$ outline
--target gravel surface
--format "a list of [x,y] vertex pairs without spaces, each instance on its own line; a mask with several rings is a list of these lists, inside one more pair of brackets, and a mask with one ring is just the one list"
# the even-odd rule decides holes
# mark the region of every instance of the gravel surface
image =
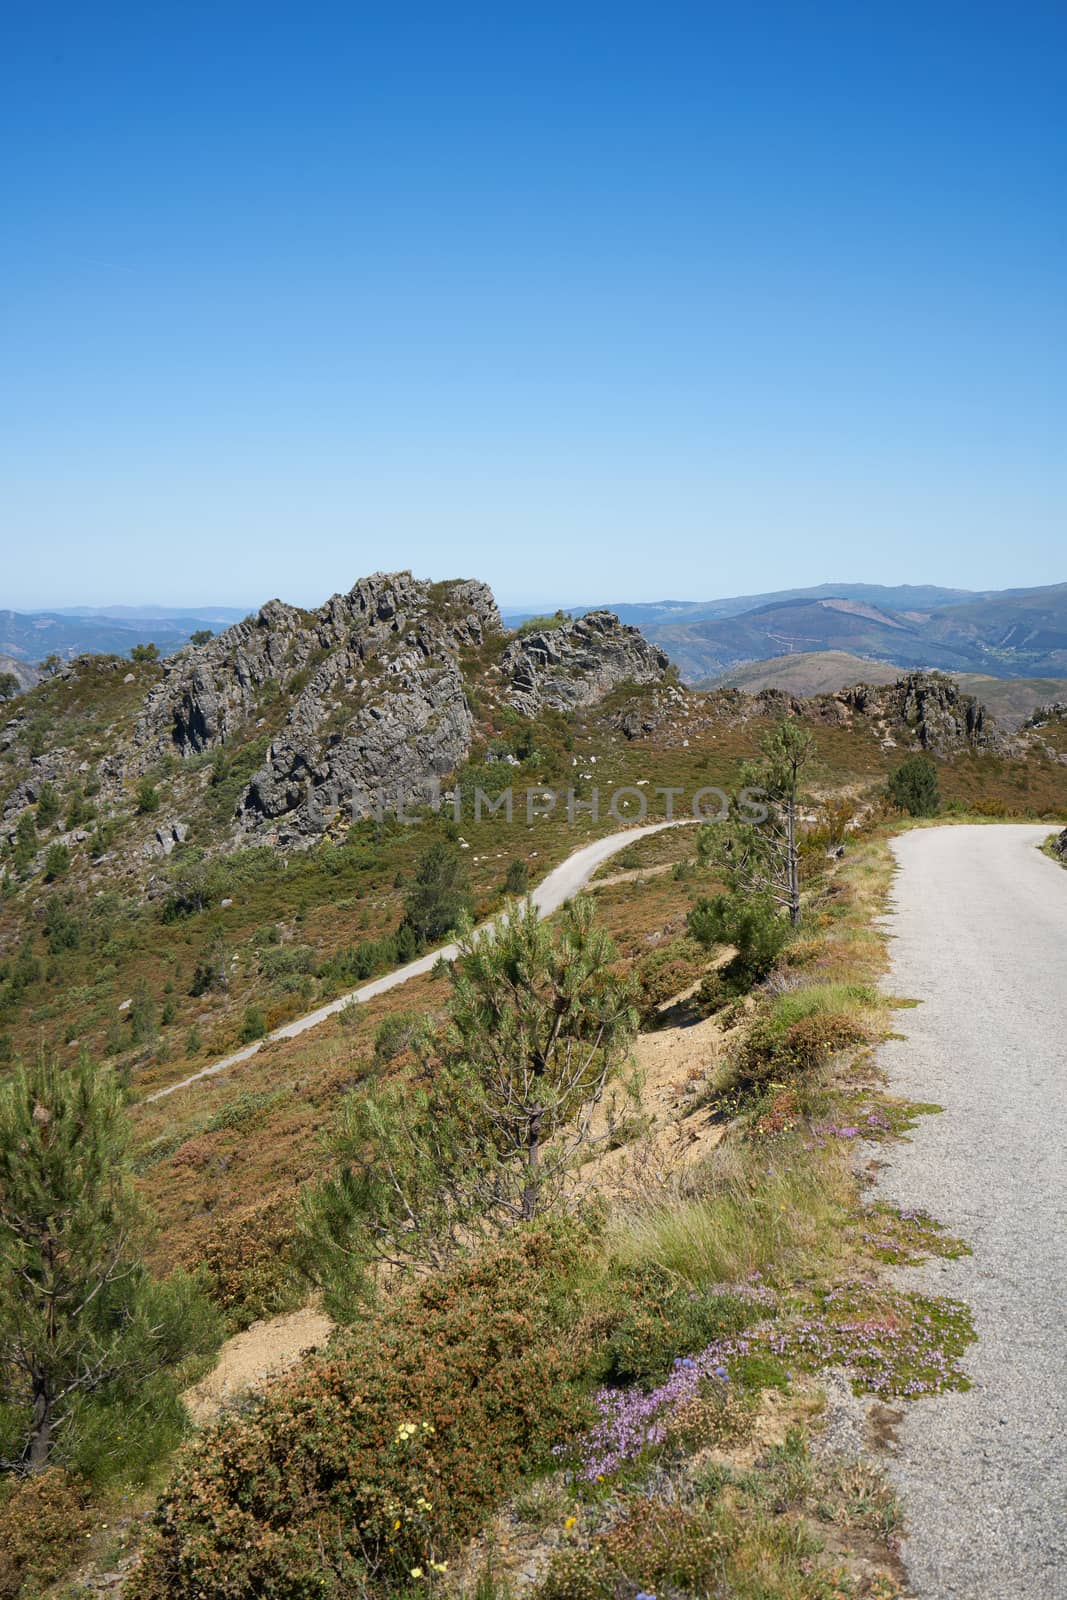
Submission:
[[979,1339],[965,1362],[974,1388],[906,1407],[890,1472],[905,1501],[909,1532],[903,1555],[919,1600],[1063,1600],[1067,1595],[1067,1247],[1067,872],[1037,851],[1047,826],[997,825],[914,830],[893,844],[900,865],[891,920],[891,992],[923,1001],[919,1008],[898,1013],[903,1039],[883,1045],[878,1057],[895,1094],[942,1104],[945,1114],[922,1118],[909,1143],[881,1148],[889,1163],[879,1178],[880,1196],[902,1205],[922,1206],[973,1246],[974,1256],[909,1270],[901,1283],[966,1300],[973,1308]]

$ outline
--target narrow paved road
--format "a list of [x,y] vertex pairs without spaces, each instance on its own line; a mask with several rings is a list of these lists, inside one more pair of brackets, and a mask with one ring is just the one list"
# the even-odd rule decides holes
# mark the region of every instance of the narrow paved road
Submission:
[[[249,1045],[196,1072],[145,1097],[146,1102],[156,1101],[250,1059],[269,1041],[294,1038],[319,1024],[351,1002],[362,1003],[431,970],[439,960],[454,960],[458,952],[455,943],[437,949],[273,1031],[264,1039]],[[585,886],[602,863],[639,839],[667,828],[689,825],[687,820],[650,824],[610,834],[580,848],[550,872],[532,892],[532,900],[543,917],[551,914]]]
[[1067,1596],[1067,1246],[1067,872],[1037,851],[1048,827],[1001,825],[915,830],[894,843],[900,870],[895,884],[889,989],[923,1004],[900,1015],[905,1038],[883,1046],[879,1058],[894,1093],[943,1105],[945,1114],[922,1119],[910,1143],[892,1147],[880,1185],[885,1199],[925,1208],[973,1246],[974,1256],[906,1272],[902,1282],[966,1300],[973,1307],[979,1339],[966,1361],[973,1389],[907,1407],[891,1473],[904,1496],[909,1532],[903,1554],[919,1600],[1053,1600]]

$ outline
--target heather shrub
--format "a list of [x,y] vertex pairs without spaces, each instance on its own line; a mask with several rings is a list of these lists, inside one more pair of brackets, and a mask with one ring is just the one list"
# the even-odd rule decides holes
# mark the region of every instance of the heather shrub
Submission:
[[712,1515],[705,1509],[642,1499],[631,1502],[620,1519],[586,1550],[568,1550],[556,1555],[537,1593],[538,1600],[616,1600],[622,1595],[670,1593],[679,1594],[737,1594],[735,1589],[726,1590],[728,1545]]
[[745,1088],[758,1086],[770,1080],[780,1081],[807,1076],[827,1062],[834,1053],[862,1042],[865,1035],[849,1017],[822,1014],[800,1018],[782,1030],[772,1017],[757,1019],[746,1037],[739,1042],[730,1059],[730,1076],[733,1086]]
[[745,1090],[773,1081],[787,1081],[808,1076],[826,1063],[835,1052],[863,1043],[868,1037],[866,1013],[880,1003],[876,993],[864,985],[831,984],[810,984],[781,994],[755,1021],[732,1051],[724,1085]]
[[639,1016],[643,1027],[654,1022],[660,1007],[691,984],[700,974],[706,962],[706,957],[695,939],[683,937],[664,944],[641,958],[636,967],[636,974]]
[[586,1548],[564,1548],[555,1555],[534,1600],[632,1600],[637,1595],[727,1597],[733,1600],[769,1600],[773,1596],[788,1596],[790,1600],[828,1600],[854,1592],[849,1578],[822,1553],[822,1542],[791,1513],[789,1485],[783,1481],[771,1517],[761,1514],[745,1499],[728,1501],[718,1495],[719,1484],[708,1474],[708,1493],[694,1495],[688,1503],[642,1498],[625,1500],[613,1523]]
[[188,1449],[155,1520],[155,1531],[132,1591],[137,1600],[246,1600],[265,1595],[281,1600],[340,1596],[408,1581],[413,1566],[429,1575],[455,1545],[471,1535],[522,1473],[548,1464],[552,1446],[578,1432],[590,1415],[581,1397],[579,1349],[569,1335],[574,1276],[582,1270],[584,1251],[574,1230],[546,1227],[513,1235],[506,1247],[452,1274],[436,1276],[398,1295],[332,1344],[328,1353],[280,1382],[241,1416],[229,1416]]
[[9,1478],[0,1485],[0,1600],[18,1600],[19,1596],[36,1594],[62,1577],[73,1567],[81,1554],[88,1525],[84,1493],[78,1481],[61,1468],[53,1468],[29,1478]]
[[256,1320],[295,1307],[307,1288],[294,1263],[295,1230],[292,1197],[275,1197],[226,1222],[203,1246],[199,1258],[205,1270],[207,1291],[224,1316],[228,1330],[235,1331],[246,1327]]

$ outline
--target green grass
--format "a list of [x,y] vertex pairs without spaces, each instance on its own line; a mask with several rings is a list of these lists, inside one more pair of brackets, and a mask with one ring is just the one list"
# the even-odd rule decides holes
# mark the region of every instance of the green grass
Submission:
[[782,1280],[828,1270],[842,1255],[844,1225],[854,1198],[852,1181],[837,1160],[808,1157],[798,1141],[778,1147],[771,1168],[763,1151],[742,1146],[724,1148],[692,1182],[707,1184],[708,1193],[688,1194],[684,1191],[630,1210],[612,1220],[608,1246],[622,1268],[654,1266],[696,1289],[749,1278],[756,1273]]

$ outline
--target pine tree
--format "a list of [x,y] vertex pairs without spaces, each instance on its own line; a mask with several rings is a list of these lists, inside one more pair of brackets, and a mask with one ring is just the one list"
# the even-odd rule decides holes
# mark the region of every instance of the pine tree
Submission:
[[442,938],[457,926],[470,905],[466,875],[457,849],[446,840],[437,840],[431,845],[418,862],[413,883],[405,902],[405,922],[413,931],[420,947]]
[[625,1063],[637,1021],[630,984],[614,968],[616,952],[608,936],[595,925],[592,902],[585,897],[570,904],[556,928],[541,922],[529,898],[492,929],[477,936],[468,921],[460,931],[460,954],[452,969],[453,994],[446,1022],[413,1044],[423,1067],[419,1075],[349,1097],[335,1144],[338,1172],[309,1194],[304,1215],[314,1257],[335,1309],[342,1309],[374,1260],[402,1267],[440,1266],[480,1237],[498,1235],[558,1204],[576,1155],[593,1141],[592,1115]]
[[763,821],[747,821],[736,807],[726,823],[706,825],[698,833],[698,854],[703,862],[715,864],[725,871],[731,892],[742,899],[760,897],[784,909],[794,927],[800,921],[799,822],[802,778],[815,756],[815,737],[793,720],[784,720],[760,742],[761,760],[742,769],[743,788],[760,795],[767,809]]
[[210,1337],[210,1319],[190,1280],[180,1277],[161,1284],[145,1272],[139,1256],[145,1223],[131,1183],[126,1144],[126,1121],[113,1075],[95,1070],[86,1060],[69,1072],[43,1056],[32,1066],[20,1068],[0,1091],[0,1400],[5,1417],[9,1468],[38,1473],[54,1459],[70,1459],[78,1415],[94,1404],[134,1411],[144,1382]]
[[931,757],[920,754],[912,754],[890,776],[887,787],[890,800],[900,809],[915,817],[935,816],[941,807],[937,770]]

